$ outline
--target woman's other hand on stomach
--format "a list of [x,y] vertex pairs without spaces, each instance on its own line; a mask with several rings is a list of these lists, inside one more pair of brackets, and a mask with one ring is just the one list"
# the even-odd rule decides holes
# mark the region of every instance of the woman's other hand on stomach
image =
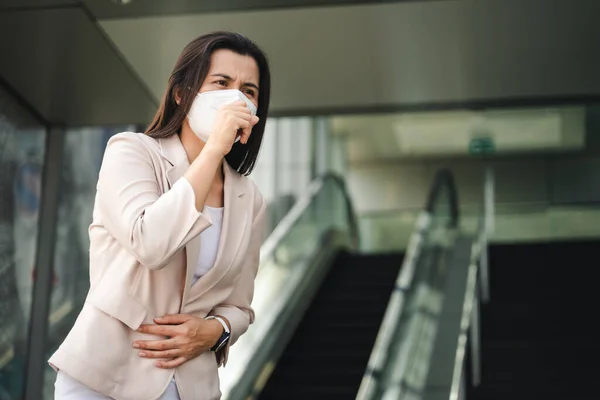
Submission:
[[207,351],[215,345],[223,333],[223,326],[216,320],[205,320],[201,318],[184,314],[176,314],[154,319],[155,325],[143,325],[139,328],[138,332],[163,336],[167,338],[161,340],[137,341],[133,343],[133,347],[140,350],[139,356],[144,358],[159,359],[155,364],[157,367],[166,369],[175,368]]

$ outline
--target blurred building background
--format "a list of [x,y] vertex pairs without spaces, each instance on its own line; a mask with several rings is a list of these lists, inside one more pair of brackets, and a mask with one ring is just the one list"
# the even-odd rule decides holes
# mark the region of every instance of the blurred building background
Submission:
[[[558,398],[596,398],[595,393],[575,397],[600,370],[582,355],[600,352],[581,320],[592,320],[596,262],[581,259],[594,256],[600,229],[600,65],[600,4],[595,0],[417,0],[413,1],[355,0],[113,0],[0,0],[0,400],[52,399],[54,373],[44,362],[66,335],[84,301],[88,287],[88,235],[96,181],[105,145],[112,134],[128,130],[143,131],[156,109],[177,56],[190,39],[215,30],[234,30],[254,39],[269,55],[273,77],[272,107],[259,160],[252,175],[269,202],[269,234],[275,230],[270,250],[279,257],[274,264],[296,265],[305,248],[282,244],[281,220],[301,225],[298,236],[324,233],[328,221],[339,221],[328,212],[317,229],[310,220],[322,210],[341,211],[341,194],[329,194],[326,207],[309,190],[323,174],[334,173],[344,180],[360,234],[360,245],[346,245],[359,254],[397,254],[397,268],[405,269],[407,252],[437,171],[443,167],[452,172],[462,233],[477,239],[483,213],[496,216],[484,243],[490,242],[491,286],[506,294],[506,311],[482,311],[483,335],[467,353],[482,352],[466,369],[476,382],[464,383],[459,394],[469,399],[548,398],[540,386],[561,381]],[[417,391],[402,374],[403,391],[387,392],[378,385],[373,398],[442,399],[424,388],[434,387],[430,362],[426,364],[423,381]],[[223,376],[224,392],[233,398],[242,373],[234,367]],[[554,370],[536,375],[527,369],[546,364],[551,352],[561,362]],[[492,385],[485,388],[486,369],[506,364],[513,374],[490,373]],[[262,289],[293,275],[265,272]],[[352,393],[372,380],[365,361]],[[569,329],[545,337],[536,326],[569,325]],[[552,299],[565,306],[553,316],[542,310]],[[533,332],[527,340],[547,343],[528,354],[531,344],[515,332]],[[515,336],[486,336],[485,328],[496,333],[512,325]],[[281,348],[270,364],[255,366],[268,376],[282,353]],[[287,214],[300,198],[317,205],[296,208],[296,217]],[[315,391],[317,398],[355,398],[347,395]],[[246,385],[262,388],[266,384],[253,374]],[[386,293],[376,326],[378,333],[390,292]],[[307,219],[297,216],[312,206],[317,213]],[[304,314],[287,304],[281,307],[299,315],[300,326]],[[442,345],[433,334],[430,351]],[[454,375],[447,371],[438,373],[451,383]],[[388,277],[391,292],[398,269]],[[366,354],[373,360],[373,336]],[[299,339],[281,339],[280,348]],[[470,297],[463,290],[454,303]],[[272,297],[259,295],[258,306]],[[575,363],[578,367],[572,377],[567,372]],[[380,382],[395,382],[392,373]],[[532,284],[520,286],[521,279],[531,279]],[[543,299],[528,305],[529,297]],[[524,395],[518,398],[507,387]]]

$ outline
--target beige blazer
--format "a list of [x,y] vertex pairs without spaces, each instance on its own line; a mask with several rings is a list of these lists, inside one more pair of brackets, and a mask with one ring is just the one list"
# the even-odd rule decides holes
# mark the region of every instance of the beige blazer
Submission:
[[211,225],[210,217],[195,210],[195,195],[189,182],[182,176],[190,164],[178,135],[157,141],[143,134],[127,132],[116,135],[109,141],[101,168],[90,230],[90,289],[84,305],[72,329],[60,347],[49,360],[50,365],[64,372],[98,392],[119,400],[147,400],[159,398],[174,375],[182,400],[211,400],[220,398],[217,364],[225,364],[229,348],[225,349],[222,360],[217,360],[214,353],[207,352],[173,370],[155,368],[154,361],[139,357],[132,345],[134,340],[156,339],[156,336],[135,332],[141,324],[152,324],[155,317],[177,313],[188,313],[202,318],[210,314],[222,315],[230,321],[232,330],[230,345],[234,344],[255,319],[251,305],[262,239],[266,205],[265,200],[251,180],[239,174],[224,162],[224,221],[217,257],[214,267],[195,284],[191,284],[201,245],[199,234]]

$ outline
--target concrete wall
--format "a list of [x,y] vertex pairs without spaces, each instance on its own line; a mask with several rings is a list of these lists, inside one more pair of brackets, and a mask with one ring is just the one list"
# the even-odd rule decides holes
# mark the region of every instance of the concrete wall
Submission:
[[389,162],[351,163],[348,170],[348,180],[357,211],[361,215],[365,232],[370,232],[367,242],[372,245],[392,248],[405,241],[412,230],[416,213],[423,207],[437,168],[448,167],[453,171],[457,184],[460,203],[466,228],[474,231],[481,209],[484,171],[487,166],[493,169],[495,177],[497,228],[494,240],[501,242],[532,240],[550,240],[560,238],[595,237],[600,235],[600,210],[595,209],[600,202],[600,118],[592,111],[587,120],[586,147],[585,151],[569,154],[524,155],[511,157],[467,158]]

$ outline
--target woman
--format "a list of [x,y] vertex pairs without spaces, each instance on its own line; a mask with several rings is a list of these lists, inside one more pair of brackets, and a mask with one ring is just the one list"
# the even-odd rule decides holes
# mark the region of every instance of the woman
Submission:
[[200,37],[186,46],[176,64],[160,107],[145,134],[123,133],[112,137],[107,146],[99,178],[90,234],[90,290],[82,310],[70,333],[49,362],[58,372],[55,390],[55,400],[104,399],[132,400],[169,399],[200,400],[220,398],[217,367],[226,363],[229,347],[246,331],[254,316],[251,306],[265,216],[265,201],[255,185],[246,176],[254,166],[262,140],[269,103],[270,75],[266,57],[254,43],[239,34],[219,32]]

